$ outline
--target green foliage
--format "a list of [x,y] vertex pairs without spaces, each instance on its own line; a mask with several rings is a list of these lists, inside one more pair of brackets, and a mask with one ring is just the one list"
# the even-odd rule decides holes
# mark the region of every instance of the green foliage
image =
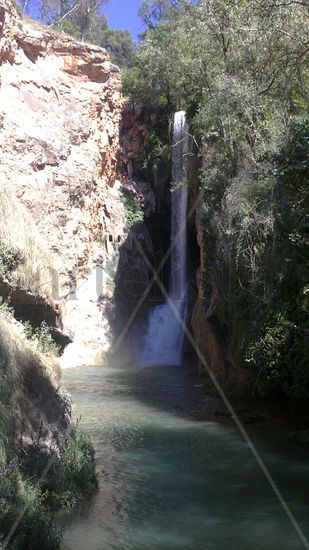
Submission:
[[243,187],[237,178],[230,184],[220,204],[220,210],[206,221],[206,228],[211,221],[216,245],[215,256],[221,258],[221,290],[224,298],[221,304],[221,315],[235,329],[239,361],[258,371],[258,383],[255,389],[264,394],[273,390],[297,397],[307,396],[309,389],[309,377],[307,371],[309,356],[306,343],[309,336],[307,279],[308,265],[308,223],[307,219],[308,193],[308,150],[305,145],[308,141],[308,119],[296,117],[291,123],[291,128],[279,154],[273,155],[267,174],[252,180]]
[[33,14],[40,17],[40,21],[50,26],[54,29],[69,35],[76,39],[88,42],[104,48],[109,52],[112,62],[122,68],[131,66],[134,50],[134,45],[131,33],[127,30],[117,30],[109,28],[107,20],[102,11],[109,0],[84,0],[79,2],[75,2],[71,0],[42,0],[40,10],[37,9],[36,0],[32,0],[26,1],[20,0],[21,8],[24,12],[26,5],[26,10],[29,15],[33,16]]
[[257,368],[262,375],[261,379],[265,378],[272,382],[276,380],[278,388],[295,397],[305,397],[309,390],[308,364],[309,356],[307,343],[309,334],[309,323],[308,318],[309,308],[307,278],[309,263],[308,251],[309,231],[307,215],[309,196],[308,187],[309,177],[309,157],[308,153],[309,133],[308,117],[296,117],[292,122],[289,134],[281,152],[277,157],[272,172],[276,177],[277,200],[276,205],[276,237],[272,245],[275,249],[273,260],[274,271],[270,271],[266,283],[274,289],[273,295],[267,301],[268,320],[260,325],[260,336],[248,347],[247,360]]
[[308,321],[306,327],[301,323],[295,324],[290,320],[294,316],[286,314],[277,313],[264,328],[262,336],[254,341],[248,348],[246,361],[257,369],[259,373],[257,380],[257,388],[260,394],[264,395],[276,391],[282,391],[294,397],[306,397],[308,394],[309,383],[308,362],[308,354],[305,345],[308,338]]
[[7,343],[0,332],[0,468],[5,464],[10,452],[10,448],[13,438],[15,426],[15,418],[12,412],[13,398],[15,386],[14,376],[9,367],[10,363],[10,350]]
[[59,347],[54,341],[51,335],[48,327],[46,323],[44,322],[41,323],[40,327],[35,328],[28,322],[26,321],[22,323],[23,325],[25,334],[28,340],[32,345],[36,349],[40,352],[45,355],[52,355],[59,356]]
[[[28,345],[25,350],[25,365],[22,358],[23,346],[21,342],[17,346],[15,330],[10,333],[11,323],[1,322],[0,333],[0,546],[10,534],[11,539],[8,547],[17,550],[40,549],[55,550],[61,547],[61,533],[55,523],[54,513],[61,508],[72,508],[77,502],[93,493],[97,487],[94,453],[89,437],[80,431],[77,426],[64,435],[56,431],[51,443],[42,440],[43,434],[40,427],[33,437],[36,442],[23,447],[19,434],[21,413],[19,399],[23,399],[22,394],[27,390],[23,383],[24,367],[31,358]],[[46,329],[34,336],[31,328],[26,326],[25,331],[29,331],[29,338],[40,338],[41,351],[50,351],[50,341],[47,337],[48,350],[46,350]],[[57,399],[61,400],[64,408],[69,408],[70,401],[67,394],[58,392]],[[8,308],[7,316],[12,316],[12,312],[5,303],[4,309]],[[35,361],[34,353],[31,362]]]
[[[43,453],[39,446],[34,446],[27,451],[26,457],[22,461],[23,470],[33,479],[42,479],[40,488],[44,501],[48,508],[55,511],[62,508],[73,508],[83,499],[93,494],[96,490],[98,485],[95,470],[95,461],[93,448],[89,436],[75,427],[70,432],[67,436],[60,439],[59,446],[59,454],[53,456],[48,452]],[[47,475],[42,477],[48,469]]]
[[95,461],[93,448],[90,439],[88,435],[78,430],[73,430],[68,438],[63,441],[61,445],[61,458],[54,465],[54,471],[48,476],[47,483],[45,490],[47,490],[47,498],[54,508],[73,508],[81,499],[91,495],[96,491],[98,485],[95,470]]
[[153,168],[158,161],[163,158],[168,148],[161,137],[158,135],[157,131],[151,128],[149,131],[149,140],[147,146],[143,151],[139,159],[139,166],[145,173],[149,180],[151,179],[153,170]]
[[71,36],[74,38],[79,39],[80,37],[80,31],[77,25],[73,21],[66,19],[62,20],[61,18],[58,18],[54,24],[54,29],[58,31],[62,32]]
[[[236,2],[220,0],[203,0],[193,3],[188,0],[144,0],[140,13],[147,28],[137,49],[132,67],[124,73],[124,89],[134,98],[140,98],[148,105],[167,108],[185,108],[195,137],[201,164],[200,183],[203,193],[202,215],[207,272],[204,291],[206,300],[209,292],[207,280],[217,280],[220,299],[217,314],[233,335],[238,362],[257,374],[256,390],[265,395],[268,391],[301,397],[309,393],[307,344],[308,334],[308,299],[306,281],[308,269],[308,113],[308,49],[307,44],[308,8],[303,2],[279,3],[273,0]],[[148,169],[154,161],[159,148],[154,140],[150,148],[155,153],[142,159]]]
[[22,13],[20,7],[18,3],[18,0],[12,0],[12,3],[14,7],[17,11],[18,15],[21,15]]
[[87,35],[87,41],[98,45],[106,49],[109,53],[112,61],[120,67],[122,68],[130,66],[132,61],[134,46],[131,34],[128,30],[120,30],[110,29],[106,17],[101,13],[97,13],[92,25]]
[[16,269],[17,266],[22,262],[22,258],[21,254],[19,250],[15,250],[10,247],[6,246],[4,242],[0,242],[0,276],[4,276],[9,275],[10,272]]
[[[59,347],[54,341],[50,333],[48,325],[43,321],[39,327],[33,327],[30,322],[26,321],[18,321],[23,329],[24,334],[28,342],[34,350],[37,350],[44,355],[50,355],[59,356]],[[4,319],[8,321],[14,321],[14,309],[0,296],[0,316]]]
[[132,191],[122,186],[121,193],[121,197],[124,207],[126,220],[128,229],[139,223],[143,221],[144,217],[143,211],[136,198]]
[[10,474],[4,477],[0,477],[0,531],[4,541],[5,541],[16,521],[16,528],[10,539],[10,548],[17,550],[27,550],[30,548],[34,550],[39,550],[44,547],[47,550],[57,550],[61,548],[61,532],[56,528],[53,515],[45,506],[39,488],[30,481],[23,479],[18,468]]
[[12,320],[14,317],[14,311],[12,307],[10,306],[9,305],[7,301],[5,301],[1,296],[0,299],[0,312],[1,316],[7,320]]
[[106,49],[110,55],[112,62],[122,68],[128,67],[132,64],[133,56],[133,43],[132,36],[130,32],[126,30],[117,30],[111,29],[107,26],[100,38],[100,45]]
[[258,369],[261,376],[262,382],[258,379],[260,392],[267,391],[267,381],[272,386],[280,385],[282,375],[281,371],[282,367],[282,356],[287,344],[290,340],[290,333],[294,325],[281,314],[277,314],[273,319],[271,323],[265,327],[265,331],[262,337],[252,343],[247,350],[247,362],[252,364]]
[[21,6],[21,10],[31,16],[35,15],[40,18],[41,22],[53,27],[63,30],[70,33],[72,32],[72,36],[81,40],[87,40],[92,29],[96,25],[97,19],[100,19],[102,10],[109,0],[84,0],[77,2],[73,0],[41,0],[39,7],[36,0],[19,0]]
[[59,454],[54,454],[35,445],[26,449],[21,455],[4,468],[0,469],[0,530],[3,540],[8,536],[15,521],[20,518],[13,533],[10,547],[17,550],[40,549],[55,550],[61,548],[62,533],[55,525],[54,513],[61,508],[72,508],[80,501],[94,493],[97,488],[97,478],[95,472],[94,452],[89,437],[75,428],[71,433],[60,441]]

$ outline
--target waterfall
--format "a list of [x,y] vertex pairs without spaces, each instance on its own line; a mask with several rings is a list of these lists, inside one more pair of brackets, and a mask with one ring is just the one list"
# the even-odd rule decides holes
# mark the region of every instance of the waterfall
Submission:
[[184,158],[189,146],[188,129],[186,121],[185,112],[181,111],[176,113],[174,117],[173,137],[172,172],[171,201],[171,237],[169,287],[168,296],[164,304],[153,307],[149,314],[147,331],[141,348],[138,352],[139,363],[143,365],[181,365],[184,333],[180,319],[185,322],[187,305],[187,234],[186,227],[187,205],[187,186],[185,181]]

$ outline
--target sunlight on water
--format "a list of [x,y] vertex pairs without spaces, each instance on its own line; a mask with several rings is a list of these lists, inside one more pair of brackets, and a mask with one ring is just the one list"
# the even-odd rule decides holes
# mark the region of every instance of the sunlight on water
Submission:
[[[287,550],[304,548],[242,439],[232,426],[224,426],[215,422],[195,421],[187,413],[193,403],[204,398],[193,375],[185,369],[165,367],[142,369],[69,369],[64,372],[64,384],[72,394],[76,403],[75,415],[82,415],[82,426],[92,434],[96,452],[101,489],[91,502],[65,520],[65,548],[73,550],[204,549],[211,550]],[[271,472],[301,525],[308,534],[309,486],[309,469],[305,447],[299,446],[266,430],[261,436],[261,429],[255,436],[255,442]]]

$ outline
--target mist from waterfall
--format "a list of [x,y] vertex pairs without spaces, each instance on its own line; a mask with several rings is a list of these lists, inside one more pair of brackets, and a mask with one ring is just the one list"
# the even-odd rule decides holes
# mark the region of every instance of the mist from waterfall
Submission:
[[185,157],[189,149],[188,128],[184,111],[175,112],[173,130],[172,177],[171,196],[171,241],[169,285],[168,296],[165,303],[152,308],[149,314],[147,330],[142,343],[138,351],[138,362],[143,365],[181,365],[184,333],[181,321],[185,321],[187,306],[187,226],[186,222],[188,193],[185,174]]

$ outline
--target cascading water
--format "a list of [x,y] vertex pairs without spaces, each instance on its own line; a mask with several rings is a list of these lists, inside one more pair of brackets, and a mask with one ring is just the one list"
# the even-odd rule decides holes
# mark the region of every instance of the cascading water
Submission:
[[185,180],[185,156],[188,151],[189,141],[185,112],[181,111],[176,113],[174,117],[173,138],[171,206],[171,257],[169,281],[169,292],[165,304],[153,307],[149,315],[147,331],[143,344],[138,352],[139,363],[143,365],[181,365],[184,334],[182,323],[185,319],[187,306],[187,233],[186,229],[187,201],[188,192]]

